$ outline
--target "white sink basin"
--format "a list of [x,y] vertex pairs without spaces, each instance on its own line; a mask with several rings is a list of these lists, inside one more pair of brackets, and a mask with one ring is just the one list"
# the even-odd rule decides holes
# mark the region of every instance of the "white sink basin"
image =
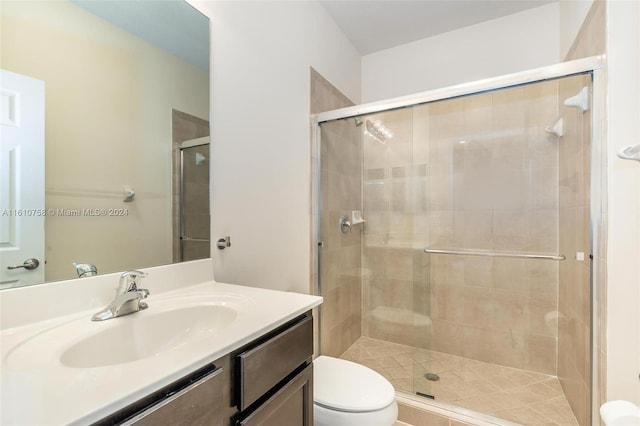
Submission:
[[[0,372],[2,377],[0,396],[0,425],[5,426],[42,425],[75,425],[94,424],[103,418],[238,349],[319,304],[320,297],[213,282],[181,287],[177,284],[163,292],[150,286],[152,293],[146,301],[150,308],[133,314],[104,321],[91,321],[91,317],[109,302],[104,299],[83,311],[73,310],[62,316],[64,306],[75,306],[75,298],[70,305],[67,299],[75,296],[74,290],[56,288],[58,300],[45,288],[41,290],[46,301],[35,300],[35,308],[44,310],[42,316],[47,317],[37,322],[26,321],[29,317],[11,319],[19,325],[0,329]],[[4,319],[8,299],[1,298]],[[91,281],[78,280],[80,287],[91,285]],[[54,307],[58,315],[49,314],[49,307]]]
[[5,357],[5,363],[10,367],[20,368],[36,364],[46,365],[56,364],[62,367],[75,369],[108,367],[130,363],[152,357],[162,356],[193,344],[209,346],[220,332],[226,331],[238,318],[240,312],[254,303],[251,299],[230,295],[219,295],[204,297],[170,298],[154,300],[149,298],[149,309],[127,315],[99,322],[91,321],[91,314],[87,315],[48,329],[29,338],[9,351]]
[[131,314],[126,317],[115,318],[123,320],[111,327],[87,337],[72,345],[61,354],[60,360],[63,365],[74,368],[90,368],[130,362],[153,356],[192,341],[201,339],[213,334],[232,323],[238,314],[233,308],[217,305],[194,305],[175,309],[160,311],[151,311],[146,315]]

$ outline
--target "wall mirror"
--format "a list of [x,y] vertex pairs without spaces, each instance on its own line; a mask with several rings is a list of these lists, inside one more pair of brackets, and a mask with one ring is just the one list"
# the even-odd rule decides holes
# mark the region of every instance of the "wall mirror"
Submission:
[[58,1],[4,1],[0,10],[2,75],[0,187],[0,288],[6,288],[75,278],[93,273],[91,267],[75,265],[95,265],[98,274],[209,257],[209,19],[182,0],[144,1],[62,0]]

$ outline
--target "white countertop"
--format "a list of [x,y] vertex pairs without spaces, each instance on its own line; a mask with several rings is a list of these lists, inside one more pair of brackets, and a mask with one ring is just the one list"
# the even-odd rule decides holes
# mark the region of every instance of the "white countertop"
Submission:
[[[0,422],[3,426],[16,425],[43,425],[84,424],[95,422],[238,348],[323,302],[321,297],[220,283],[211,281],[155,295],[151,294],[146,300],[150,308],[130,315],[101,322],[90,321],[94,309],[2,330],[0,337],[2,359],[0,397]],[[167,306],[173,298],[206,299],[216,295],[237,297],[238,302],[233,305],[238,314],[233,322],[208,338],[191,342],[140,360],[101,367],[87,368],[70,368],[59,361],[63,349],[114,321],[135,321],[136,317],[153,314],[154,306]]]

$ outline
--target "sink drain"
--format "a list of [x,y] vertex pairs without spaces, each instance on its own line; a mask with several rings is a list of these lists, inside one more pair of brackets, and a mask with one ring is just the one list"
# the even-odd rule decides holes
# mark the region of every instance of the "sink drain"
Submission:
[[433,373],[427,373],[423,375],[427,380],[432,381],[438,381],[440,378],[437,374]]

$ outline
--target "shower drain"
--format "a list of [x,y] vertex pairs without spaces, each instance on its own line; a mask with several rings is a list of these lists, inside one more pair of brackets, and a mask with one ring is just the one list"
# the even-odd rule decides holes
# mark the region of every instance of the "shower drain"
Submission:
[[427,380],[432,381],[437,381],[440,379],[439,375],[438,375],[434,373],[428,373],[424,374],[424,376]]

